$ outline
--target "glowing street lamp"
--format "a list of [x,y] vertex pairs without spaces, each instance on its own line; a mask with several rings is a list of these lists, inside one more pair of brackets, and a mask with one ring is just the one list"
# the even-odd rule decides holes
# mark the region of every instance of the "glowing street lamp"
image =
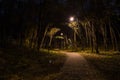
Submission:
[[[74,46],[76,49],[76,35],[75,31],[76,27],[75,29],[76,25],[75,24],[73,25],[72,26],[74,30]],[[77,21],[73,21],[76,19],[74,17],[70,17],[69,19],[71,23],[75,23]]]
[[69,19],[71,22],[74,21],[74,17],[70,17]]

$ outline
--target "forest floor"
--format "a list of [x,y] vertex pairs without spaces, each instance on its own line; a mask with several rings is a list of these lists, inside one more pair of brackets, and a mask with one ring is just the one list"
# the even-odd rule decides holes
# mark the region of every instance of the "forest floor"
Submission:
[[43,50],[39,52],[25,48],[13,47],[9,47],[11,48],[0,48],[0,80],[120,80],[120,55],[118,54],[114,55],[110,54],[111,55],[101,54],[97,54],[82,52],[58,51],[60,50],[53,51]]
[[107,52],[107,55],[105,52],[104,54],[102,53],[99,54],[89,53],[80,52],[80,56],[81,54],[84,58],[85,56],[85,58],[88,62],[89,64],[93,65],[94,68],[98,70],[101,75],[107,80],[120,80],[120,54],[117,54],[111,51],[112,52]]
[[12,47],[8,48],[0,48],[0,80],[54,80],[59,74],[60,69],[63,67],[65,60],[66,59],[64,54],[61,53],[61,55],[59,52],[55,52],[49,51],[49,54],[48,51],[42,51],[38,52],[33,50],[30,50],[26,48]]

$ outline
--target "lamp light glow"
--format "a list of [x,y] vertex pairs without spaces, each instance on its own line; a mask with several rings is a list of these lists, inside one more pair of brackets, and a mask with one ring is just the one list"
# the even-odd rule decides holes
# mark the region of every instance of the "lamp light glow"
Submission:
[[74,17],[70,17],[69,21],[70,19],[70,21],[74,21]]

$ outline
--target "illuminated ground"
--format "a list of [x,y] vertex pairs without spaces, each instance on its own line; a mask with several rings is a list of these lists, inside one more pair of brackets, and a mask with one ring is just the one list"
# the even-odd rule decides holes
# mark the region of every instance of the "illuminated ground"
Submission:
[[104,79],[103,78],[99,73],[98,71],[94,69],[91,65],[89,65],[85,58],[79,54],[74,52],[63,52],[67,55],[67,59],[62,69],[61,70],[61,75],[55,80],[106,80]]

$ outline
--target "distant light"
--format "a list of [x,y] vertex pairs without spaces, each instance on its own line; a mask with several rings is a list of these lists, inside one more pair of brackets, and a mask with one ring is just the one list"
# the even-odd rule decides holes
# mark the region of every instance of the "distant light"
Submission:
[[49,63],[52,63],[52,60],[49,60]]
[[62,36],[63,36],[63,33],[59,34]]
[[70,17],[69,21],[70,19],[70,21],[74,21],[74,17]]

